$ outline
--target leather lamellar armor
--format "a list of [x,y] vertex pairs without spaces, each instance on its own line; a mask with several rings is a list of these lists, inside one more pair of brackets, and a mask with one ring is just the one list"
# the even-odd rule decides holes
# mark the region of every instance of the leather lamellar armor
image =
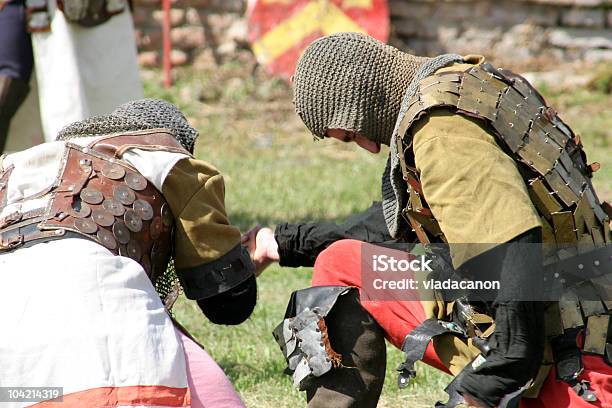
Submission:
[[[600,204],[590,180],[593,167],[586,164],[586,157],[579,139],[546,103],[539,93],[524,78],[505,70],[497,70],[488,64],[483,64],[462,72],[448,72],[430,76],[421,82],[400,125],[399,134],[404,135],[416,121],[432,109],[439,107],[455,108],[458,114],[479,118],[488,123],[499,144],[518,164],[518,168],[527,185],[530,196],[542,219],[544,242],[562,244],[590,244],[600,246],[611,243],[609,206]],[[418,234],[421,241],[444,237],[435,219],[428,209],[420,187],[416,170],[401,157],[402,171],[409,184],[410,198],[404,214]],[[410,147],[405,138],[398,140],[398,149],[404,152]],[[554,261],[552,253],[547,262]]]
[[[523,78],[509,71],[494,68],[488,64],[481,64],[464,71],[446,72],[430,76],[421,81],[406,113],[400,120],[398,150],[405,153],[400,158],[403,175],[408,185],[408,202],[402,213],[422,243],[447,242],[423,195],[418,172],[411,161],[411,127],[431,110],[439,107],[450,108],[458,114],[482,120],[495,137],[500,147],[515,160],[534,206],[541,217],[545,266],[564,265],[575,276],[583,275],[578,284],[571,287],[564,283],[565,291],[560,301],[550,303],[546,313],[547,338],[551,340],[558,377],[567,382],[587,401],[595,401],[594,395],[588,391],[588,384],[576,380],[583,367],[576,346],[576,335],[584,328],[585,337],[582,352],[601,355],[610,363],[612,356],[612,240],[610,229],[611,210],[609,204],[599,202],[590,179],[598,164],[588,165],[579,138],[546,103],[541,95]],[[583,300],[574,292],[578,288],[589,292],[588,300]],[[586,266],[576,255],[595,254]]]
[[[178,152],[189,155],[168,131],[161,129],[100,137],[85,147],[67,142],[59,172],[55,182],[48,190],[37,195],[40,197],[49,193],[51,198],[46,208],[26,214],[15,213],[5,216],[0,222],[0,253],[38,242],[73,236],[82,237],[95,241],[115,254],[131,258],[141,265],[168,306],[178,294],[178,288],[159,288],[168,281],[164,277],[172,251],[172,245],[174,219],[168,204],[162,194],[134,168],[120,158],[128,148],[138,148],[146,150]],[[11,172],[10,168],[5,171],[0,180],[6,182]],[[3,189],[0,187],[0,212],[4,204]]]

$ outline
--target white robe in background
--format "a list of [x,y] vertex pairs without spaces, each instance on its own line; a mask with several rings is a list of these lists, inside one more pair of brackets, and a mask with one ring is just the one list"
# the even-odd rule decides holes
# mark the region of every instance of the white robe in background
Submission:
[[139,71],[134,29],[131,15],[127,9],[101,25],[90,28],[67,22],[62,12],[56,9],[56,0],[49,0],[48,5],[51,18],[51,32],[32,33],[32,39],[43,129],[46,141],[53,141],[63,126],[96,115],[106,115],[123,103],[144,97]]

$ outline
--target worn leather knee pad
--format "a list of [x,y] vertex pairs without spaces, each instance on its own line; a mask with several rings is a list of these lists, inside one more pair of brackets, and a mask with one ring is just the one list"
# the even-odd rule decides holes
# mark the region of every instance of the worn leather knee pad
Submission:
[[383,385],[386,367],[386,350],[384,334],[382,329],[360,304],[357,290],[349,295],[339,297],[337,302],[325,319],[332,348],[342,356],[342,367],[335,368],[320,377],[312,379],[306,388],[309,408],[331,407],[336,408],[354,407],[363,408],[376,407]]

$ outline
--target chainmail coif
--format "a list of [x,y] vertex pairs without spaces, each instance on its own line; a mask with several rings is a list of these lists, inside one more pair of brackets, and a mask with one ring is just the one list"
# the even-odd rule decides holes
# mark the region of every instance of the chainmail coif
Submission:
[[445,54],[432,58],[417,57],[403,52],[366,35],[355,33],[339,33],[319,39],[310,44],[299,59],[294,78],[294,102],[297,114],[317,139],[325,137],[327,129],[341,129],[353,131],[381,144],[390,145],[390,155],[382,180],[382,191],[383,213],[391,236],[397,239],[408,226],[401,215],[407,201],[407,187],[400,168],[397,144],[399,124],[406,111],[420,81],[444,66],[463,61],[462,56],[455,54]]
[[343,129],[353,131],[381,144],[389,144],[397,119],[405,92],[417,70],[429,59],[408,54],[366,35],[355,33],[338,33],[317,40],[310,44],[299,59],[293,80],[294,86],[294,102],[297,113],[308,128],[318,138],[324,138],[327,129]]
[[93,117],[67,125],[60,131],[56,139],[63,140],[79,137],[105,135],[113,133],[152,129],[157,128],[165,128],[172,131],[175,137],[186,150],[193,153],[195,140],[198,136],[197,130],[190,126],[186,118],[176,106],[164,100],[152,99],[142,99],[129,102],[120,106],[109,115]]

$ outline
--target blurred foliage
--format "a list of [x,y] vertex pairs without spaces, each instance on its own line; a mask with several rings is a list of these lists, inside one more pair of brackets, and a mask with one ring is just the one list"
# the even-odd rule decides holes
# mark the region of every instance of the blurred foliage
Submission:
[[602,65],[599,68],[595,70],[593,77],[589,83],[589,88],[594,91],[599,93],[608,94],[612,94],[612,67],[608,64]]

